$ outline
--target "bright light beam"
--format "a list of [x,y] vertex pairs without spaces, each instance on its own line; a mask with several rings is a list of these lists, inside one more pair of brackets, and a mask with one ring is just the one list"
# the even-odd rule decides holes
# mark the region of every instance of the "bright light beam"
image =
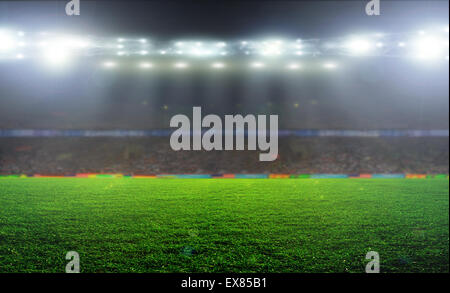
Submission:
[[251,67],[257,69],[261,69],[265,67],[265,64],[260,62],[254,62],[250,64]]
[[327,69],[331,70],[336,68],[338,66],[334,63],[328,62],[329,63],[324,63],[323,66],[326,70]]
[[300,69],[300,65],[296,63],[291,63],[287,65],[287,69],[292,70],[296,70]]
[[146,62],[142,62],[144,63],[141,63],[140,62],[139,67],[143,69],[148,69],[153,67],[153,64]]
[[225,64],[224,63],[216,62],[217,63],[213,63],[211,66],[212,68],[217,69],[221,69],[225,68]]
[[14,48],[15,47],[15,43],[14,40],[8,32],[4,31],[0,31],[0,52],[3,51],[8,51]]
[[174,64],[174,67],[177,69],[183,69],[188,68],[188,64],[183,62],[178,62]]
[[436,59],[440,57],[444,57],[444,49],[443,42],[438,39],[434,37],[427,37],[425,38],[421,38],[417,40],[417,41],[413,43],[414,47],[414,56],[418,58],[419,59],[427,60]]
[[49,64],[53,66],[60,66],[64,65],[68,63],[71,56],[69,51],[62,47],[55,46],[45,47],[43,54],[44,60]]
[[356,39],[351,41],[345,46],[352,52],[350,53],[352,53],[356,55],[362,55],[366,54],[370,52],[372,48],[371,44],[367,41],[362,39]]
[[102,67],[109,68],[113,68],[117,67],[117,64],[115,62],[109,61],[104,62],[102,65],[104,66]]

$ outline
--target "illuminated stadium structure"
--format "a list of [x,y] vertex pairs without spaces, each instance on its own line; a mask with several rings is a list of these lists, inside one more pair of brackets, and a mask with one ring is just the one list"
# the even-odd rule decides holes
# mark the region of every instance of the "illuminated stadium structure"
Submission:
[[[0,61],[15,60],[37,59],[53,66],[63,66],[79,57],[99,57],[98,65],[106,69],[114,69],[126,64],[136,69],[146,70],[153,69],[166,69],[183,70],[193,68],[220,70],[236,68],[246,68],[256,70],[279,70],[294,71],[305,68],[318,68],[329,70],[337,68],[339,63],[331,59],[341,57],[376,57],[409,58],[430,61],[449,60],[449,26],[411,33],[396,33],[386,34],[382,33],[326,39],[288,39],[270,38],[259,40],[222,41],[202,40],[159,41],[143,38],[122,37],[118,38],[94,37],[81,37],[72,35],[46,32],[36,33],[0,29]],[[303,62],[319,57],[319,61],[312,64],[304,64]]]

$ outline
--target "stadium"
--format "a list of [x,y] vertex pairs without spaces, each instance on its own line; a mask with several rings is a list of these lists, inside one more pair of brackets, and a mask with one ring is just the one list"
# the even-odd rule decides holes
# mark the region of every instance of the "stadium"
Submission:
[[[381,16],[368,16],[364,10],[368,1],[272,1],[218,4],[190,2],[83,1],[79,16],[65,14],[66,1],[0,1],[0,273],[389,273],[449,273],[449,56],[448,1],[382,1]],[[267,126],[267,137],[276,131],[277,153],[273,160],[262,161],[250,142],[254,134],[248,129],[231,129],[231,146],[241,134],[246,146],[241,148],[173,150],[171,142],[173,116],[184,115],[193,121],[193,127],[185,133],[195,139],[193,107],[201,107],[203,115],[277,116],[277,130]],[[226,136],[221,127],[214,141]],[[204,134],[208,128],[200,123],[199,132]]]

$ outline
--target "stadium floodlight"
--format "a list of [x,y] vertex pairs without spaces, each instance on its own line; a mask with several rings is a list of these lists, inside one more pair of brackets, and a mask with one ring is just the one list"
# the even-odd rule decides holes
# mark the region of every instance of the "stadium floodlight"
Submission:
[[287,69],[292,70],[298,70],[300,67],[301,66],[297,63],[291,63],[287,65]]
[[[444,50],[444,46],[442,45],[442,41],[434,37],[428,37],[424,38],[421,38],[417,40],[417,41],[413,43],[414,47],[414,56],[420,59],[427,59],[425,60],[435,59],[439,57],[444,55]],[[448,50],[445,51],[446,52],[448,52]]]
[[48,46],[50,47],[46,47],[43,51],[43,56],[47,63],[53,66],[58,66],[65,65],[69,60],[71,53],[65,48],[61,46]]
[[174,64],[174,67],[177,69],[184,69],[188,67],[188,64],[184,62],[178,62]]
[[89,42],[85,40],[78,38],[59,38],[53,40],[41,42],[39,45],[41,48],[43,57],[45,61],[49,64],[53,66],[61,66],[67,64],[71,58],[77,50],[85,48],[89,46]]
[[153,64],[147,62],[143,62],[139,64],[139,67],[143,69],[148,69],[153,67]]
[[0,51],[7,51],[12,49],[15,47],[15,43],[13,38],[12,38],[11,34],[6,31],[0,31]]
[[273,48],[268,48],[270,49],[263,50],[261,53],[261,55],[266,56],[277,56],[281,55],[281,51],[277,49]]
[[117,66],[117,64],[115,62],[111,61],[107,61],[102,64],[104,66],[102,67],[109,68],[113,68]]
[[338,66],[334,63],[328,62],[326,63],[324,63],[323,66],[325,69],[330,69],[328,70],[334,69]]
[[69,39],[64,39],[59,41],[65,44],[63,45],[66,46],[77,49],[82,49],[87,48],[90,46],[90,42],[87,40],[86,40],[79,38],[67,38]]
[[210,50],[194,49],[190,52],[190,54],[199,57],[212,55],[212,52]]
[[282,49],[283,42],[278,40],[274,41],[264,41],[260,46],[260,54],[264,56],[270,56],[268,57],[278,56],[282,55]]
[[362,55],[368,53],[372,48],[371,44],[367,40],[361,39],[356,39],[348,42],[346,46],[352,53],[358,55]]
[[75,37],[68,38],[61,38],[50,40],[43,41],[38,44],[42,51],[45,59],[50,63],[55,65],[65,63],[68,61],[68,57],[72,55],[78,51],[82,49],[88,48],[90,46],[90,42],[87,40]]
[[19,54],[16,55],[16,59],[23,59],[24,57],[24,55],[19,53]]
[[[413,34],[404,35],[392,42],[384,39],[382,34],[372,34],[368,36],[357,36],[351,37],[342,43],[330,43],[326,40],[313,41],[296,39],[284,40],[280,38],[268,39],[257,41],[249,39],[236,42],[193,40],[174,41],[167,45],[163,45],[154,49],[149,49],[150,39],[142,38],[125,38],[128,36],[101,41],[96,45],[91,39],[85,39],[84,36],[78,37],[49,33],[42,37],[28,39],[28,34],[20,31],[0,30],[0,54],[13,58],[18,52],[25,54],[28,58],[34,56],[33,52],[27,52],[23,46],[30,50],[36,47],[46,55],[48,51],[63,51],[67,53],[57,53],[55,59],[64,59],[61,55],[80,55],[81,49],[86,49],[86,55],[109,55],[111,50],[120,56],[145,55],[155,54],[162,55],[185,55],[198,58],[210,58],[214,62],[214,57],[242,55],[246,56],[257,55],[257,59],[263,62],[268,61],[263,57],[274,57],[283,63],[283,55],[288,55],[294,62],[297,56],[308,55],[312,54],[309,49],[318,54],[333,56],[343,51],[350,55],[367,56],[373,52],[379,56],[387,55],[400,58],[400,52],[391,52],[392,47],[404,50],[403,54],[422,59],[433,59],[438,58],[442,60],[448,54],[444,51],[448,46],[448,34],[444,35],[444,30],[448,32],[448,27],[442,26],[437,28],[437,34],[431,31],[413,31]],[[252,65],[253,68],[261,68],[266,66]],[[93,52],[87,51],[95,48],[100,49]],[[288,63],[280,65],[285,68]],[[404,37],[412,35],[412,39]],[[48,56],[49,60],[54,59]],[[207,66],[211,67],[212,62]],[[401,47],[406,47],[407,51]]]
[[254,62],[250,64],[251,67],[256,69],[260,69],[265,67],[265,64],[260,62]]
[[211,67],[215,69],[221,69],[225,68],[225,64],[224,63],[216,62],[211,65]]

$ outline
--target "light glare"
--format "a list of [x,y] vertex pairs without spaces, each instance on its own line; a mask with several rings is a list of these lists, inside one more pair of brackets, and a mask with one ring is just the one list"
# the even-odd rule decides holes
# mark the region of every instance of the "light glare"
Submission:
[[10,35],[9,33],[0,31],[0,51],[6,51],[14,48],[14,45],[15,43],[13,39]]
[[437,39],[433,37],[429,37],[425,38],[422,38],[416,41],[414,44],[415,53],[414,54],[417,58],[422,59],[435,59],[439,57],[439,56],[443,56],[443,49],[442,42]]
[[44,49],[44,54],[43,52],[44,58],[48,64],[55,66],[60,66],[65,64],[68,63],[70,55],[69,51],[62,47],[54,46],[50,47],[48,47]]
[[140,68],[144,69],[148,69],[153,67],[153,66],[152,64],[147,62],[142,62],[144,63],[140,63],[139,66]]
[[117,66],[118,65],[114,62],[110,61],[107,61],[103,63],[103,67],[108,68],[113,68]]
[[287,65],[287,68],[290,70],[296,70],[300,68],[300,65],[296,63],[291,63]]
[[368,41],[364,40],[352,40],[347,44],[347,48],[353,53],[359,55],[368,53],[371,49],[371,45]]
[[212,64],[212,68],[217,69],[221,69],[225,67],[225,64],[218,62]]
[[178,62],[174,64],[174,67],[178,69],[184,69],[188,67],[188,64],[183,62]]
[[329,63],[324,63],[323,66],[324,68],[329,69],[334,69],[338,66],[334,63],[327,62]]
[[253,62],[251,65],[252,68],[261,69],[259,68],[264,68],[265,66],[265,64],[260,62]]

